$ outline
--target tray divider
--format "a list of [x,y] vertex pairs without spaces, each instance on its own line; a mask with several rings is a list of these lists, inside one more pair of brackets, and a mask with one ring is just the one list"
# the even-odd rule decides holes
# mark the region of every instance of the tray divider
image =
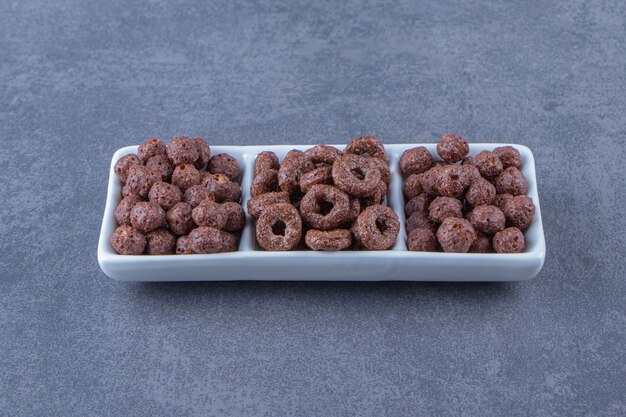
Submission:
[[241,204],[245,214],[246,214],[246,221],[243,229],[241,235],[239,247],[239,251],[251,251],[255,250],[255,245],[254,220],[248,213],[247,206],[247,202],[250,197],[250,188],[253,178],[254,164],[257,153],[256,147],[248,146],[242,155],[243,163],[243,175],[241,183]]

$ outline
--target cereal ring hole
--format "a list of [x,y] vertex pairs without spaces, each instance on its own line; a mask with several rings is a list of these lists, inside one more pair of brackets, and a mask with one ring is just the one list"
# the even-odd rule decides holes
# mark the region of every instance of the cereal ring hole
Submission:
[[278,220],[277,222],[272,225],[272,233],[275,235],[285,236],[285,232],[287,227],[285,222],[281,220]]
[[365,174],[360,167],[355,168],[351,169],[351,172],[357,179],[362,180],[365,178]]
[[319,204],[320,208],[320,214],[325,215],[329,214],[332,210],[334,206],[334,204],[332,202],[323,200],[322,202],[321,200]]
[[377,218],[375,222],[377,228],[382,235],[387,229],[388,228],[387,223],[384,218]]

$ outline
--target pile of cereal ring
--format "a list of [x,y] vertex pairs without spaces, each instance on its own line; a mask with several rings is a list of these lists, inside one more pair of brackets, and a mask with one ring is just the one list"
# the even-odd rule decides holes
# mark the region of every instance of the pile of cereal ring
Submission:
[[489,253],[518,253],[525,251],[525,240],[522,232],[529,227],[535,214],[535,207],[531,198],[527,196],[528,182],[520,170],[522,163],[520,153],[512,146],[502,146],[490,151],[482,151],[473,157],[469,157],[469,144],[462,136],[450,133],[442,136],[435,150],[443,161],[433,161],[432,154],[424,147],[417,147],[405,151],[399,161],[401,171],[406,177],[403,190],[406,201],[405,210],[406,216],[407,246],[410,251],[429,251]]
[[281,163],[274,152],[262,152],[257,155],[254,167],[254,177],[250,190],[251,197],[247,203],[248,213],[256,219],[256,239],[260,247],[269,251],[284,251],[309,248],[313,250],[336,251],[348,249],[387,250],[395,244],[400,228],[399,219],[392,209],[384,204],[390,177],[387,155],[383,144],[377,137],[363,136],[350,141],[343,152],[332,146],[318,145],[305,151],[293,150],[288,152]]
[[245,225],[245,215],[240,203],[240,168],[236,158],[224,153],[211,156],[210,147],[203,138],[174,137],[166,144],[156,138],[147,139],[141,143],[136,154],[125,155],[115,163],[114,171],[123,184],[121,201],[116,208],[114,215],[119,226],[110,237],[111,246],[117,254],[132,255],[198,254],[236,251],[238,235]]

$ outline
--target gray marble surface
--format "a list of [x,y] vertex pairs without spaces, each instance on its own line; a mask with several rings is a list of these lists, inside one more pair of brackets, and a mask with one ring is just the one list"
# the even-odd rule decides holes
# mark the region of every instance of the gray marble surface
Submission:
[[[439,2],[227,1],[46,1],[0,1],[0,159],[4,168],[0,185],[0,414],[9,416],[160,415],[341,416],[345,415],[622,416],[626,414],[625,218],[626,102],[626,4],[622,1]],[[130,284],[111,281],[100,271],[95,257],[110,158],[116,149],[151,136],[202,135],[215,144],[259,144],[343,142],[359,134],[376,134],[388,142],[433,142],[444,131],[460,132],[473,141],[510,141],[530,146],[536,155],[548,255],[542,272],[533,281],[513,284],[328,283],[260,283]]]

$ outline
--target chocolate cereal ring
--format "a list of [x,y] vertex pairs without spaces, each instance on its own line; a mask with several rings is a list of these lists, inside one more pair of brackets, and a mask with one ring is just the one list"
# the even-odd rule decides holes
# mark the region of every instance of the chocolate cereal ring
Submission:
[[384,181],[380,180],[379,184],[375,193],[367,197],[361,198],[360,205],[361,203],[361,210],[362,210],[373,205],[382,204],[387,194],[387,186]]
[[376,165],[367,158],[351,154],[345,154],[335,162],[332,169],[332,174],[333,180],[336,186],[353,197],[367,197],[377,192],[382,177],[380,172]]
[[303,193],[307,193],[312,186],[318,184],[325,184],[330,185],[333,183],[332,174],[332,166],[326,165],[317,168],[307,173],[302,175],[299,182],[300,188]]
[[315,229],[324,230],[330,230],[338,227],[349,219],[350,213],[350,200],[348,195],[334,186],[318,184],[311,187],[309,191],[305,194],[300,203],[300,211],[302,218]]
[[381,205],[376,205],[367,208],[361,213],[355,222],[352,229],[356,239],[364,247],[369,250],[386,250],[393,246],[395,242],[400,229],[400,223],[398,217],[390,207]]
[[336,148],[331,146],[320,144],[308,149],[304,153],[305,157],[316,167],[327,165],[333,165],[336,159],[340,157],[343,154]]
[[305,238],[305,242],[308,247],[313,250],[334,251],[339,251],[348,248],[352,242],[352,233],[346,229],[338,229],[323,231],[312,229],[306,232]]
[[259,245],[264,249],[270,251],[286,251],[295,248],[299,243],[302,236],[302,221],[297,209],[290,204],[274,204],[265,208],[258,219],[256,225],[256,238]]
[[290,202],[289,194],[286,192],[270,192],[248,199],[247,204],[247,209],[249,214],[253,217],[258,219],[261,214],[266,207],[275,204],[281,204],[279,203],[289,204]]
[[292,194],[299,188],[299,182],[301,175],[311,171],[316,167],[306,158],[303,152],[298,150],[291,150],[286,155],[280,167],[278,175],[278,182],[281,190]]
[[375,136],[361,136],[353,139],[349,142],[344,150],[344,154],[352,154],[360,156],[368,156],[387,160],[387,157],[383,143]]
[[254,171],[255,178],[259,173],[268,169],[273,169],[278,170],[280,167],[279,161],[277,155],[273,152],[265,151],[258,154],[255,160]]
[[389,165],[387,161],[387,160],[381,158],[369,157],[368,159],[377,166],[377,167],[381,173],[381,180],[385,182],[386,185],[388,185],[390,180],[390,172]]
[[278,191],[278,171],[275,169],[267,169],[258,173],[254,178],[251,185],[250,190],[250,195],[253,197],[269,192],[273,192]]

